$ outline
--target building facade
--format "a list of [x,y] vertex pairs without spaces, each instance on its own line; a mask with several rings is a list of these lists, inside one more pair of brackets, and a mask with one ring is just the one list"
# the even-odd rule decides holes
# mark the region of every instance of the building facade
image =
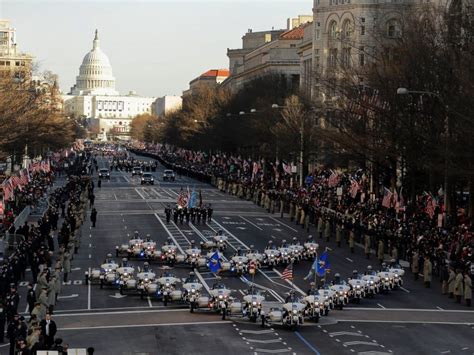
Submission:
[[115,78],[112,72],[112,67],[108,58],[105,53],[101,50],[98,33],[96,29],[92,50],[86,54],[79,69],[79,74],[76,78],[76,83],[71,89],[69,94],[63,95],[64,107],[66,114],[76,117],[85,118],[89,119],[92,129],[97,132],[104,133],[113,133],[126,136],[129,131],[130,123],[135,116],[142,114],[152,114],[156,97],[142,97],[137,95],[132,91],[126,95],[120,95],[115,88]]
[[167,96],[160,97],[155,100],[154,105],[154,114],[159,117],[161,117],[171,112],[181,109],[182,105],[182,99],[180,96],[176,96],[166,95]]
[[19,79],[27,79],[31,78],[32,72],[32,68],[33,56],[20,52],[17,46],[16,29],[12,28],[9,20],[0,20],[0,74],[7,75],[12,75]]
[[204,73],[189,82],[189,89],[183,91],[183,99],[185,99],[187,95],[191,95],[201,86],[216,87],[229,77],[230,74],[228,69],[210,69]]

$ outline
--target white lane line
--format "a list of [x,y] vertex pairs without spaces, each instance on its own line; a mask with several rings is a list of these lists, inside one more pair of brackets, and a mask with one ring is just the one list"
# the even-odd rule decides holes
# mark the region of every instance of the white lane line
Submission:
[[437,305],[437,309],[438,309],[442,311],[444,310],[444,309],[438,306]]
[[470,326],[474,323],[470,322],[451,322],[437,321],[415,320],[372,320],[350,319],[339,319],[336,321],[340,322],[359,323],[376,323],[399,324],[403,324],[407,323],[412,324],[430,324],[451,325],[466,325]]
[[130,183],[130,179],[125,175],[123,175],[123,177],[126,181],[126,182]]
[[172,197],[174,196],[170,194],[166,189],[162,188],[160,189],[170,197]]
[[361,311],[359,310],[366,311],[400,311],[421,312],[434,312],[439,313],[443,312],[450,313],[463,313],[470,314],[474,313],[474,311],[472,310],[449,310],[443,309],[445,310],[441,311],[439,309],[435,309],[403,308],[388,308],[384,309],[372,307],[347,307],[343,309],[345,312],[350,311]]
[[232,237],[239,243],[247,250],[250,248],[227,229],[224,227],[213,218],[212,221],[222,230]]
[[[87,309],[90,310],[91,308],[91,283],[89,279],[88,286],[88,298]],[[91,269],[89,266],[88,272],[89,274],[87,275],[91,275]]]
[[246,341],[254,343],[267,344],[275,343],[279,343],[282,341],[279,339],[270,339],[266,340],[254,339],[250,339],[246,338]]
[[210,295],[210,288],[206,282],[196,268],[194,270],[195,275],[196,275],[203,285],[203,286],[207,291]]
[[[292,282],[286,279],[285,280],[285,281],[301,294],[304,296],[306,296],[306,293],[297,286]],[[273,268],[273,271],[279,275],[281,278],[282,276],[282,275],[277,269]]]
[[351,341],[349,342],[344,342],[344,345],[348,346],[353,345],[365,345],[378,346],[380,345],[372,342],[356,341]]
[[353,260],[347,257],[346,256],[346,260],[350,261],[348,262],[353,262]]
[[[252,282],[245,278],[245,276],[241,276],[240,279],[244,282],[249,285],[253,285],[258,288],[265,290],[271,294],[276,300],[280,302],[284,302],[284,299],[274,290],[261,285],[254,282]],[[266,276],[263,272],[262,274],[265,276]],[[273,280],[268,279],[271,281]]]
[[[190,322],[168,323],[142,324],[134,324],[118,325],[102,326],[98,326],[72,327],[58,328],[58,330],[65,331],[81,330],[96,329],[107,329],[126,328],[131,327],[135,328],[146,327],[151,327],[174,326],[198,325],[217,324],[228,324],[233,323],[230,321],[211,321],[207,322]],[[190,310],[185,310],[188,312]]]
[[383,309],[386,309],[384,306],[379,303],[377,303],[377,307],[378,306]]
[[241,330],[241,333],[252,334],[266,334],[273,333],[273,331],[269,329],[266,329],[262,330]]
[[285,223],[279,221],[273,217],[268,217],[277,223],[295,232],[297,232],[299,231],[289,226]]
[[244,296],[245,296],[245,294],[241,289],[237,290]]
[[138,188],[135,188],[135,190],[140,197],[144,200],[146,200],[145,196],[140,192]]
[[401,286],[400,285],[400,289],[407,293],[409,293],[411,292],[407,289]]
[[170,188],[171,189],[168,189],[173,195],[178,196],[180,195],[178,193],[174,191]]
[[115,192],[113,193],[115,200],[119,200],[118,199],[116,195]]
[[284,349],[266,349],[256,348],[255,354],[262,353],[270,353],[274,354],[279,353],[287,353],[290,351],[288,351],[289,349],[288,348]]
[[335,336],[346,335],[355,336],[359,336],[357,337],[363,336],[363,335],[357,332],[339,331],[337,332],[335,332],[329,333],[329,336],[333,337]]
[[256,228],[262,231],[263,229],[249,220],[243,217],[244,216],[239,216],[241,219],[250,224]]
[[153,308],[152,302],[149,296],[147,296],[147,300],[150,308]]
[[170,232],[168,228],[165,224],[161,219],[157,213],[154,213],[155,216],[158,220],[167,233],[179,250],[180,250],[181,254],[185,254],[184,250],[182,248],[179,244],[175,239],[171,232]]

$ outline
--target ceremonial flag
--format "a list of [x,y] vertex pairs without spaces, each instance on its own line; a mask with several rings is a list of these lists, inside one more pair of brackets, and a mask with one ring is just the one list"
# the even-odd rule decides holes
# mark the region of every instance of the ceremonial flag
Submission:
[[217,251],[210,257],[209,262],[209,267],[211,272],[214,273],[218,273],[221,268],[221,264],[219,258],[218,252]]
[[382,201],[382,206],[388,208],[392,207],[391,206],[391,202],[393,195],[393,194],[390,190],[385,187],[384,188],[384,195]]
[[325,275],[328,270],[330,270],[330,263],[329,263],[327,250],[323,252],[316,265],[316,270],[315,270],[318,274],[321,277]]
[[177,203],[180,208],[183,208],[187,206],[187,202],[188,200],[186,196],[186,194],[182,187],[181,188],[180,192],[178,196]]
[[188,201],[188,208],[195,208],[197,203],[198,194],[197,193],[194,189],[192,191],[190,197]]
[[290,263],[284,270],[281,277],[284,280],[293,280],[293,263]]

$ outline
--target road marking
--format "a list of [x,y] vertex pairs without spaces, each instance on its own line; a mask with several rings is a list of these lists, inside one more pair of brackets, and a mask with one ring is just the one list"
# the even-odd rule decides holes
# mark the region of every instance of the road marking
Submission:
[[203,285],[203,286],[207,291],[210,295],[210,288],[201,275],[195,267],[194,271],[195,275],[196,275]]
[[[91,308],[91,283],[89,279],[88,286],[88,296],[87,309],[90,310]],[[89,267],[88,273],[90,273],[87,275],[91,275],[91,268]]]
[[348,262],[353,262],[353,260],[347,257],[346,256],[346,260],[350,261]]
[[430,324],[451,325],[463,325],[472,326],[473,322],[451,322],[437,321],[433,321],[413,320],[415,321],[409,320],[372,320],[350,319],[339,319],[336,321],[340,322],[359,323],[386,323],[391,324],[389,323],[398,324],[403,324],[407,323],[414,324]]
[[152,302],[149,296],[147,296],[147,300],[150,308],[153,308]]
[[245,294],[241,289],[237,290],[244,296],[245,296]]
[[146,200],[146,199],[142,193],[138,191],[140,190],[137,188],[135,188],[135,190],[140,197],[144,200]]
[[263,231],[263,229],[249,220],[243,217],[244,216],[239,216],[241,219],[250,224],[261,231]]
[[232,321],[214,321],[204,322],[189,322],[167,323],[143,324],[134,324],[118,325],[102,326],[70,327],[60,328],[57,330],[66,331],[82,330],[95,329],[108,329],[125,328],[132,327],[136,328],[145,327],[151,327],[174,326],[184,326],[191,325],[224,324],[228,324]]
[[474,311],[470,310],[459,310],[455,309],[449,310],[443,309],[445,310],[441,311],[439,309],[435,309],[403,308],[386,308],[384,309],[372,307],[348,307],[343,309],[345,310],[343,311],[356,311],[360,310],[369,311],[400,311],[421,312],[434,312],[438,313],[442,312],[465,313],[469,314],[474,313]]
[[178,196],[180,195],[178,193],[174,191],[170,188],[171,189],[168,189],[173,195]]
[[262,353],[287,353],[288,351],[288,349],[287,348],[283,349],[274,349],[272,350],[268,349],[264,349],[256,348],[255,350],[255,354]]
[[89,259],[93,258],[92,257],[90,253],[89,255]]
[[296,334],[298,338],[314,353],[318,355],[320,355],[319,351],[311,344],[297,331],[295,331],[295,336]]
[[269,218],[281,225],[295,232],[297,232],[299,231],[289,226],[285,223],[283,223],[279,221],[273,217],[270,216]]
[[58,299],[64,299],[75,298],[79,296],[78,294],[70,294],[72,295],[64,296],[58,296]]
[[272,239],[276,239],[276,237],[272,235],[271,236]]
[[365,345],[378,346],[380,345],[373,342],[357,341],[349,341],[351,342],[346,342],[343,344],[347,346],[356,345]]
[[[240,279],[244,282],[249,285],[253,285],[257,287],[258,288],[265,290],[271,294],[277,301],[284,302],[284,299],[274,290],[258,284],[254,282],[252,282],[245,278],[245,276],[241,276]],[[266,276],[263,272],[262,274],[265,276]]]
[[437,305],[437,309],[442,310],[440,311],[444,310],[444,309],[438,306]]
[[379,303],[377,303],[377,306],[381,307],[382,309],[386,309],[384,306]]
[[109,297],[110,297],[118,299],[122,298],[127,297],[127,295],[123,295],[119,293],[116,292],[115,295],[109,295]]
[[362,334],[355,332],[339,331],[340,332],[335,332],[329,333],[329,336],[333,337],[334,336],[344,335],[359,336],[363,336]]
[[258,331],[252,330],[241,330],[241,333],[252,334],[266,334],[273,333],[273,331],[269,329],[265,329],[267,330],[256,330]]
[[411,292],[407,289],[401,286],[400,285],[400,289],[407,293],[409,293]]
[[275,343],[279,343],[282,341],[279,339],[272,339],[264,340],[254,339],[250,339],[246,338],[246,341],[254,343],[267,344]]

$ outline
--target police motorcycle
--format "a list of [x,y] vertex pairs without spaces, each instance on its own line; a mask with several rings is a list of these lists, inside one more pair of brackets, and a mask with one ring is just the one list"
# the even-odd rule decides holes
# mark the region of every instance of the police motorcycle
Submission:
[[380,283],[381,291],[384,293],[386,293],[394,288],[394,282],[395,274],[389,271],[388,267],[387,267],[386,263],[382,263],[382,267],[381,271],[378,272],[377,275],[380,279]]
[[184,302],[189,303],[190,307],[190,312],[193,313],[196,308],[205,307],[208,305],[208,298],[202,299],[201,294],[203,286],[199,281],[195,275],[194,272],[190,272],[188,277],[185,279],[183,279],[183,289],[182,298]]
[[222,313],[222,319],[226,319],[225,318],[230,308],[231,313],[239,313],[241,310],[241,303],[234,303],[230,293],[233,292],[224,285],[225,284],[219,283],[215,283],[209,291],[210,298],[208,305],[209,309]]
[[310,288],[307,293],[307,296],[304,297],[303,300],[306,305],[305,312],[305,317],[317,323],[319,320],[320,316],[322,316],[324,312],[324,304],[323,300],[319,294],[318,290],[314,282],[310,282]]
[[252,322],[256,322],[258,318],[260,318],[263,309],[263,305],[262,305],[265,300],[264,294],[253,286],[247,291],[247,294],[243,296],[243,304],[242,311],[244,317],[248,317]]
[[296,329],[300,325],[304,324],[304,313],[306,306],[303,300],[297,297],[296,296],[293,290],[289,294],[284,303],[281,307],[272,307],[267,314],[262,314],[262,327],[267,323],[272,326],[273,325],[279,325]]
[[366,283],[367,289],[367,297],[373,298],[376,294],[380,292],[380,278],[374,270],[373,272],[372,266],[369,265],[366,272],[364,276],[362,276],[362,280]]
[[128,243],[125,243],[118,246],[116,246],[116,255],[117,257],[125,255],[129,258],[133,256],[138,256],[141,252],[143,240],[140,237],[138,231],[135,231],[133,235],[129,239]]
[[167,306],[168,302],[173,301],[177,301],[182,299],[182,291],[176,289],[176,285],[181,281],[171,273],[166,270],[161,277],[157,279],[160,289],[159,294],[161,294],[164,306]]
[[291,250],[286,240],[282,240],[281,246],[279,248],[280,255],[280,259],[283,264],[289,264],[293,262],[294,258]]
[[164,245],[161,248],[161,255],[162,261],[170,265],[174,265],[177,260],[177,249],[178,251],[177,245],[174,244],[171,238],[168,238]]
[[156,295],[159,288],[156,279],[156,275],[150,268],[148,262],[145,262],[142,270],[138,269],[137,280],[137,290],[139,291],[141,299],[143,299],[147,296]]
[[250,248],[247,250],[246,255],[249,261],[253,261],[256,268],[260,268],[263,262],[264,262],[265,254],[261,253],[257,250],[254,247],[254,245],[250,245]]
[[231,270],[239,275],[241,275],[247,272],[248,270],[248,258],[244,254],[240,248],[238,248],[234,256],[232,256],[231,261]]
[[304,255],[304,251],[305,249],[303,245],[301,245],[301,244],[296,237],[293,237],[292,240],[291,245],[290,243],[289,248],[293,257],[294,261],[299,261],[303,259]]
[[360,304],[361,299],[365,297],[366,296],[367,284],[362,278],[362,277],[358,272],[357,270],[353,270],[352,277],[348,280],[348,284],[349,284],[351,288],[352,298],[355,303]]
[[143,255],[143,256],[150,260],[155,260],[159,259],[161,255],[160,251],[156,250],[156,242],[152,241],[150,235],[151,234],[147,234],[145,239],[142,243],[142,252],[140,255],[144,254]]
[[310,235],[307,240],[304,244],[304,257],[309,260],[313,260],[317,255],[317,251],[319,247],[319,244],[315,242],[314,241],[313,237]]
[[206,258],[201,255],[201,249],[196,247],[195,244],[194,240],[192,240],[189,248],[185,250],[185,262],[191,266],[193,268],[204,267],[206,264]]
[[329,310],[334,309],[334,303],[335,291],[330,288],[329,286],[325,285],[324,287],[318,290],[319,295],[322,302],[322,307],[324,315],[327,316],[329,312]]
[[332,285],[329,287],[335,294],[333,298],[334,300],[334,306],[339,308],[342,310],[344,306],[348,304],[350,299],[351,293],[351,289],[349,285],[343,280],[341,280],[339,273],[336,273]]
[[216,235],[213,237],[213,241],[216,243],[216,247],[221,251],[224,251],[227,247],[227,243],[228,237],[224,235],[222,231],[220,230],[218,230]]
[[228,271],[232,269],[232,265],[231,262],[227,261],[224,255],[220,251],[215,248],[215,249],[209,251],[206,256],[206,265],[210,265],[209,264],[211,261],[212,256],[217,252],[217,253],[221,267],[221,271]]
[[392,259],[388,268],[388,271],[394,274],[394,287],[399,287],[403,286],[403,281],[402,277],[404,276],[405,272],[405,270],[393,259]]
[[116,270],[117,274],[116,285],[117,283],[121,294],[123,295],[125,291],[130,290],[136,290],[137,282],[134,276],[135,271],[134,267],[128,266],[128,261],[125,257],[122,260],[122,265]]
[[103,263],[99,268],[93,268],[90,274],[86,271],[86,286],[90,282],[99,282],[101,290],[105,284],[114,285],[116,278],[116,270],[119,266],[112,258],[112,254],[108,253]]
[[279,249],[274,245],[272,241],[269,241],[264,251],[265,256],[264,263],[266,265],[271,267],[279,264],[281,259],[281,254]]

